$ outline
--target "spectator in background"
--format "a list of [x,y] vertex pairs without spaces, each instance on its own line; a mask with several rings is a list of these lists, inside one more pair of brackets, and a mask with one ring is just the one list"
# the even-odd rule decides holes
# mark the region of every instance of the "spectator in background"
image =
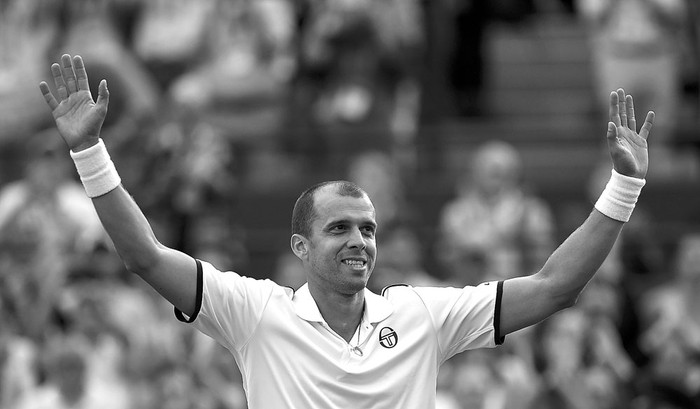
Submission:
[[[12,314],[21,317],[17,322],[21,335],[40,340],[43,336],[59,289],[68,279],[69,275],[94,253],[102,249],[109,249],[111,245],[89,200],[85,198],[79,183],[71,178],[69,167],[61,165],[63,159],[55,144],[42,144],[47,148],[33,156],[25,169],[23,178],[3,186],[0,190],[0,280],[2,284],[2,301]],[[41,132],[36,138],[27,138],[32,150],[36,148],[34,143],[47,135]]]
[[23,162],[26,153],[24,136],[33,134],[48,124],[41,115],[40,101],[27,95],[26,91],[36,79],[42,76],[41,65],[45,64],[47,56],[60,35],[60,28],[56,16],[61,6],[56,2],[49,2],[38,0],[0,0],[0,52],[4,55],[0,59],[0,132],[0,187],[4,184],[22,177],[24,167]]
[[[108,278],[90,279],[86,277],[71,282],[62,289],[57,308],[61,323],[60,327],[47,331],[51,339],[79,345],[85,362],[88,380],[86,386],[95,399],[109,396],[113,404],[135,409],[161,408],[160,404],[164,401],[160,381],[166,377],[165,373],[172,369],[186,367],[186,353],[191,343],[187,342],[186,334],[191,332],[163,317],[171,313],[166,304],[154,297],[152,292],[147,291],[128,280],[130,276],[113,276]],[[196,391],[193,387],[189,396],[196,396]],[[139,316],[138,323],[133,320],[135,315]],[[49,350],[53,345],[50,341],[47,345]],[[194,373],[193,365],[188,369]]]
[[304,285],[306,281],[305,272],[302,263],[293,255],[286,251],[283,251],[277,256],[274,275],[273,279],[281,285],[293,288],[295,290]]
[[216,6],[216,0],[205,0],[194,2],[183,0],[157,0],[153,1],[144,1],[138,16],[134,21],[132,39],[134,52],[154,76],[160,90],[166,90],[176,78],[190,70],[205,54],[205,43],[207,26]]
[[[432,55],[441,61],[430,61],[429,64],[438,64],[438,72],[430,72],[435,78],[429,78],[428,82],[436,82],[434,86],[445,87],[450,104],[447,112],[462,117],[477,117],[488,113],[484,108],[484,87],[488,79],[487,60],[487,36],[489,27],[495,23],[516,26],[527,21],[537,10],[538,4],[545,2],[532,0],[441,0],[427,2],[429,33],[428,33]],[[436,115],[429,110],[437,110],[437,115],[444,115],[444,107],[435,108],[436,102],[426,101],[434,107],[427,107],[429,114]],[[442,49],[443,43],[447,44],[446,49]]]
[[292,171],[281,174],[269,171],[270,165],[290,168],[296,164],[284,154],[276,154],[280,147],[280,137],[286,113],[290,80],[296,69],[294,50],[294,10],[291,0],[207,0],[200,2],[176,1],[158,1],[148,4],[135,30],[135,52],[161,77],[161,85],[175,123],[180,127],[190,127],[192,122],[199,124],[198,128],[217,135],[217,144],[231,145],[222,149],[243,152],[244,156],[237,166],[242,180],[249,186],[265,190],[273,189],[285,184],[296,174]]
[[438,385],[439,409],[465,409],[469,408],[480,409],[504,409],[503,402],[500,395],[501,386],[491,364],[478,359],[470,360],[470,355],[466,355],[458,358],[455,362],[448,364],[446,369],[450,375],[449,384],[446,377],[441,377],[442,384]]
[[42,409],[46,408],[59,409],[78,408],[84,406],[81,402],[85,399],[86,371],[86,364],[83,356],[74,345],[71,349],[66,348],[53,352],[45,361],[46,384],[29,393],[18,403],[17,408],[26,409]]
[[[350,1],[345,0],[315,1],[303,1],[299,39],[299,70],[296,77],[291,116],[296,120],[301,114],[293,108],[304,109],[303,116],[310,107],[310,119],[303,125],[311,130],[313,138],[302,142],[306,148],[315,148],[317,143],[325,144],[327,149],[342,150],[350,141],[353,146],[370,140],[373,146],[389,147],[409,144],[417,125],[419,90],[418,80],[420,57],[423,45],[423,33],[420,4],[415,0]],[[334,131],[355,129],[360,125],[373,131],[354,136],[351,141],[343,140],[344,133],[339,133],[334,140]]]
[[[689,113],[694,114],[700,113],[700,2],[690,0],[686,0],[688,11],[686,18],[687,23],[685,26],[689,40],[684,62],[684,90],[687,96],[696,102],[695,109]],[[696,148],[700,148],[700,138],[695,138],[694,142]]]
[[[290,0],[210,0],[196,3],[177,1],[174,8],[171,2],[155,2],[149,8],[137,41],[139,55],[153,59],[145,47],[159,38],[158,43],[152,44],[153,52],[161,53],[172,52],[173,56],[164,56],[180,61],[180,65],[189,70],[173,78],[167,89],[168,97],[178,106],[198,113],[202,119],[221,129],[228,137],[255,146],[269,149],[277,146],[276,136],[281,126],[289,81],[295,69],[293,50],[294,30],[294,10]],[[171,23],[172,18],[182,20],[190,30],[180,34],[180,27]],[[171,35],[187,35],[191,37],[183,44],[174,44]],[[160,47],[162,41],[168,47]]]
[[520,155],[512,145],[501,141],[490,141],[479,147],[474,156],[469,176],[457,186],[457,197],[446,204],[440,213],[439,237],[436,256],[445,269],[450,280],[465,285],[493,279],[505,279],[524,272],[529,273],[536,271],[544,262],[554,247],[555,227],[551,211],[546,203],[526,190],[522,184]]
[[59,9],[57,2],[47,2],[39,0],[5,0],[0,2],[0,52],[3,56],[0,65],[0,123],[0,148],[4,148],[8,142],[17,143],[22,134],[37,132],[46,121],[41,117],[40,102],[27,96],[26,91],[36,79],[42,76],[41,67],[45,62],[49,52],[59,34],[60,28],[55,17]]
[[371,197],[378,207],[382,208],[382,212],[377,217],[381,223],[389,224],[401,221],[412,216],[412,209],[406,198],[405,183],[399,165],[395,162],[390,154],[379,151],[369,151],[358,154],[351,159],[347,171],[347,179],[361,186]]
[[66,339],[54,340],[51,346],[47,349],[39,364],[45,373],[45,380],[39,384],[31,391],[22,397],[13,407],[17,409],[90,409],[94,408],[111,409],[132,409],[125,389],[114,383],[102,383],[91,377],[92,373],[84,344],[78,339]]
[[530,403],[537,393],[541,383],[532,364],[530,348],[529,344],[516,341],[509,346],[495,351],[470,351],[449,362],[444,368],[445,373],[440,376],[438,386],[438,395],[444,403],[437,409],[520,409],[529,408]]
[[382,248],[382,256],[378,259],[374,274],[367,285],[371,290],[379,292],[386,286],[401,283],[416,286],[438,286],[445,285],[425,270],[423,246],[416,231],[407,223],[393,223],[383,227],[379,242]]
[[491,9],[493,1],[483,0],[475,0],[459,1],[451,0],[446,2],[452,14],[453,33],[451,54],[449,57],[448,74],[449,83],[457,114],[461,116],[477,116],[483,113],[483,99],[482,94],[485,78],[485,71],[484,38],[486,29],[491,22]]
[[676,170],[681,162],[672,156],[673,138],[682,105],[682,77],[681,56],[689,43],[686,29],[688,9],[685,0],[577,0],[577,10],[589,27],[590,39],[597,101],[604,101],[607,97],[609,87],[623,87],[635,95],[636,108],[641,112],[652,109],[663,114],[663,120],[658,123],[657,148],[659,155],[653,166],[657,167],[656,177],[663,177]]
[[14,405],[20,397],[25,395],[36,383],[36,374],[34,361],[38,351],[37,345],[28,338],[19,335],[20,331],[16,324],[17,316],[7,309],[3,301],[8,296],[1,289],[5,287],[6,283],[0,281],[0,312],[4,318],[3,323],[0,327],[0,409],[16,409]]
[[[619,408],[624,402],[629,401],[628,381],[633,372],[628,372],[630,362],[620,345],[613,329],[604,321],[598,321],[583,308],[576,307],[558,314],[551,320],[538,326],[539,336],[535,351],[543,383],[539,396],[534,400],[533,409],[542,407],[564,409],[602,408],[611,409]],[[622,373],[618,371],[619,367],[626,368]]]
[[691,399],[696,406],[700,406],[700,331],[700,302],[697,295],[700,291],[700,234],[691,234],[680,239],[673,264],[674,272],[674,280],[649,292],[641,301],[644,331],[641,337],[641,346],[650,357],[649,365],[644,370],[649,386],[674,389],[676,393]]
[[[178,109],[169,112],[167,116],[162,122],[155,125],[148,141],[144,145],[144,155],[149,160],[142,164],[139,180],[149,180],[154,181],[149,188],[138,192],[135,196],[141,198],[148,212],[152,214],[160,229],[168,228],[162,232],[167,241],[184,250],[197,251],[203,238],[197,233],[196,220],[214,216],[224,217],[223,210],[227,197],[238,188],[239,176],[234,166],[232,146],[220,130],[202,121],[197,115],[182,109]],[[211,239],[218,235],[210,231]]]

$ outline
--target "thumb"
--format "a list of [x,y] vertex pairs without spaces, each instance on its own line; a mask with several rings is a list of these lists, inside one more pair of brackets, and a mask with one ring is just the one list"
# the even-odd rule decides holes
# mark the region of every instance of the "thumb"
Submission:
[[609,140],[615,140],[617,136],[617,129],[616,125],[612,122],[609,122],[608,124],[606,138]]
[[96,103],[97,106],[105,110],[106,110],[109,102],[109,92],[107,87],[107,83],[104,78],[99,84],[98,89],[98,95]]

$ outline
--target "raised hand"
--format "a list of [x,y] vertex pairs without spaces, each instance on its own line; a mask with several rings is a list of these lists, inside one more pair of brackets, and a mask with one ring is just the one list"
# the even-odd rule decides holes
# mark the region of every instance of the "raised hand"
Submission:
[[87,148],[97,143],[102,125],[106,116],[109,97],[106,80],[101,81],[98,88],[98,97],[96,103],[93,99],[89,87],[85,66],[81,57],[64,54],[61,59],[61,64],[56,63],[52,64],[51,69],[57,92],[57,96],[53,95],[47,83],[43,81],[38,85],[47,103],[51,110],[59,132],[70,149],[76,152]]
[[619,174],[644,179],[648,169],[648,148],[647,141],[655,115],[653,111],[648,112],[644,123],[638,133],[637,132],[633,100],[632,95],[626,95],[622,88],[610,93],[610,120],[607,132],[607,141],[614,168]]

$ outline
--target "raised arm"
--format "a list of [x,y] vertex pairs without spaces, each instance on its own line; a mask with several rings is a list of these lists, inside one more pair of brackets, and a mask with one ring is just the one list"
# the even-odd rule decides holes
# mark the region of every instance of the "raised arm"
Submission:
[[530,276],[516,278],[504,281],[500,322],[500,334],[505,335],[536,323],[563,309],[573,305],[586,284],[593,276],[607,256],[634,206],[648,169],[647,139],[653,123],[654,113],[649,112],[638,134],[632,97],[620,89],[610,95],[610,120],[607,131],[607,142],[612,159],[614,172],[606,189],[587,220],[562,243],[549,258],[539,272]]
[[99,83],[97,102],[93,101],[88,85],[87,73],[82,58],[77,56],[62,55],[61,64],[54,63],[51,68],[57,95],[53,95],[47,83],[41,82],[39,87],[51,110],[60,134],[68,146],[74,159],[87,193],[91,198],[102,223],[113,242],[118,253],[128,270],[140,276],[178,309],[190,316],[194,311],[196,295],[196,264],[192,257],[163,245],[156,238],[146,218],[133,199],[123,187],[100,138],[100,131],[107,113],[109,94],[105,79]]

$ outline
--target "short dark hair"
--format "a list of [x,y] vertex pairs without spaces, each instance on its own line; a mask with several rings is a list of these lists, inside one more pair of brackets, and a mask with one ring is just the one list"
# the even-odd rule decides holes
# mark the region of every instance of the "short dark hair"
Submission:
[[338,180],[334,181],[327,181],[315,184],[301,193],[294,206],[292,216],[292,234],[299,234],[308,238],[311,233],[311,224],[316,216],[315,201],[315,196],[316,192],[325,187],[330,186],[334,188],[335,193],[341,196],[348,196],[358,198],[368,196],[366,192],[355,183],[343,180]]

